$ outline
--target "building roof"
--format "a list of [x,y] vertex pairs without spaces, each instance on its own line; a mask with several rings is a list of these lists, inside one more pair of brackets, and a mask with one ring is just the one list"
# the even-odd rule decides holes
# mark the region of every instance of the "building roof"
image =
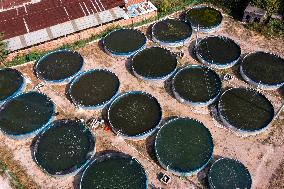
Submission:
[[11,9],[15,7],[23,6],[24,4],[33,3],[31,2],[41,1],[39,0],[0,0],[0,11],[3,10]]
[[[126,5],[125,4],[124,0],[41,0],[40,2],[28,4],[4,11],[0,12],[0,32],[4,32],[4,39],[7,39],[22,35],[36,31],[69,21],[101,12],[117,7]],[[10,2],[17,2],[21,1],[25,3],[30,0],[10,0]],[[7,4],[9,0],[3,0],[1,1]]]
[[245,10],[245,12],[250,13],[252,13],[258,15],[263,15],[267,12],[266,11],[262,9],[255,6],[249,5],[248,5]]

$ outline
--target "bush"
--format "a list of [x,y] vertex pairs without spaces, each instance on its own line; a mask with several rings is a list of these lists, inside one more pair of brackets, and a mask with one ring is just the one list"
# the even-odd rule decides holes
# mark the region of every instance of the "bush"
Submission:
[[6,42],[2,41],[3,33],[0,33],[0,62],[3,62],[4,60],[7,56],[8,55],[7,44]]
[[279,20],[274,19],[270,19],[270,21],[266,24],[261,24],[257,23],[247,24],[246,27],[253,30],[258,32],[262,34],[267,37],[283,37],[284,39],[284,22]]

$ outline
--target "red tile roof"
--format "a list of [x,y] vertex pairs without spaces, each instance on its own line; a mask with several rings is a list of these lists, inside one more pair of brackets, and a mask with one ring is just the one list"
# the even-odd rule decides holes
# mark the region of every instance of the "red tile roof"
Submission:
[[[124,0],[41,0],[39,3],[29,4],[2,12],[0,12],[0,32],[4,32],[4,39],[6,39],[25,34],[29,32],[36,31],[45,28],[68,21],[106,10],[119,6],[125,6]],[[16,0],[12,0],[12,2],[16,2]],[[19,0],[22,1],[29,1],[27,0]]]
[[3,9],[8,9],[12,8],[16,6],[20,6],[26,3],[31,3],[32,0],[0,0],[0,8]]

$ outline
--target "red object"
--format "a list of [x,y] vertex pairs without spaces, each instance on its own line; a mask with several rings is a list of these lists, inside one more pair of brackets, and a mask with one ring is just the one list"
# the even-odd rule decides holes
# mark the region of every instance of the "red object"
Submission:
[[109,132],[110,131],[110,127],[106,126],[104,127],[104,131]]

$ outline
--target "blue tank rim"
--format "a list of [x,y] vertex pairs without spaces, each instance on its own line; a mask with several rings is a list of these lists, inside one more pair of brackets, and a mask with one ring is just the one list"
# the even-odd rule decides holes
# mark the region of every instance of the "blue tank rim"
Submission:
[[148,188],[149,179],[146,171],[143,165],[134,157],[127,154],[121,154],[123,153],[118,154],[114,153],[107,153],[109,154],[102,155],[95,158],[88,164],[84,170],[81,176],[80,180],[79,189],[83,189],[82,186],[82,182],[88,170],[93,164],[94,163],[98,161],[99,162],[101,162],[107,159],[116,158],[124,158],[126,159],[131,158],[131,159],[136,161],[141,167],[144,172],[146,179],[146,189]]
[[199,32],[208,33],[213,32],[219,29],[220,28],[221,28],[224,17],[221,11],[218,9],[212,6],[206,5],[198,5],[191,7],[187,10],[185,12],[186,15],[190,10],[194,9],[203,8],[207,8],[205,7],[213,9],[219,12],[221,16],[221,22],[217,25],[209,27],[201,27],[192,25],[191,22],[186,19],[185,18],[185,22],[186,22],[190,23],[193,30],[197,32]]
[[[215,69],[225,69],[230,68],[234,66],[238,63],[241,58],[242,52],[240,44],[234,40],[229,37],[221,35],[210,35],[208,36],[203,37],[199,39],[198,40],[198,41],[194,48],[195,48],[195,50],[197,58],[199,61],[200,62],[208,67]],[[237,46],[239,50],[239,54],[237,59],[233,60],[232,61],[225,64],[218,64],[213,62],[209,62],[206,60],[199,54],[197,49],[202,41],[207,39],[210,38],[219,38],[223,40],[223,39],[228,40],[232,42]]]
[[[181,20],[181,19],[166,18],[164,19],[163,19],[159,21],[154,23],[152,27],[151,33],[153,41],[158,43],[159,44],[163,46],[174,47],[176,47],[183,46],[183,45],[191,40],[194,29],[192,28],[191,23],[186,22]],[[155,37],[154,31],[156,24],[160,22],[164,21],[166,20],[175,20],[186,23],[192,30],[191,34],[189,34],[191,35],[185,38],[186,39],[179,40],[172,42],[159,40],[159,39]]]
[[[160,126],[160,125],[162,122],[162,115],[163,117],[162,109],[161,105],[155,97],[149,93],[142,91],[130,91],[128,92],[122,93],[120,94],[113,100],[108,108],[107,112],[107,116],[109,124],[112,129],[113,132],[118,135],[125,139],[134,140],[141,140],[145,139],[149,136],[153,134]],[[132,95],[133,94],[141,94],[146,96],[150,98],[155,100],[159,106],[160,111],[161,115],[158,124],[151,129],[147,131],[140,134],[134,136],[130,136],[125,134],[123,134],[118,131],[115,128],[111,122],[109,118],[110,118],[110,111],[113,105],[122,98],[126,96]]]
[[3,107],[11,101],[16,98],[22,95],[25,95],[31,93],[37,93],[46,97],[53,105],[53,113],[50,117],[49,121],[48,121],[39,128],[27,133],[23,134],[10,134],[0,128],[0,131],[5,135],[10,138],[15,139],[13,140],[18,140],[32,138],[38,135],[41,131],[45,130],[48,126],[54,119],[55,115],[54,115],[56,111],[56,106],[52,99],[45,94],[41,92],[35,91],[29,91],[27,92],[23,92],[16,95],[12,98],[11,98],[4,103],[1,107]]
[[[61,83],[68,82],[78,75],[84,68],[84,59],[82,55],[79,52],[68,49],[61,49],[57,50],[51,51],[42,56],[39,60],[37,60],[34,66],[35,74],[37,78],[47,83],[53,84],[57,84]],[[45,58],[53,54],[57,53],[59,52],[71,52],[80,56],[81,61],[80,63],[82,64],[80,69],[75,73],[66,78],[58,80],[49,80],[44,78],[38,73],[38,69],[37,68]]]
[[[230,130],[240,134],[244,136],[256,135],[261,133],[267,130],[273,122],[274,116],[275,116],[275,112],[274,107],[270,100],[262,93],[251,88],[240,87],[234,88],[235,87],[228,89],[222,93],[218,102],[217,110],[218,110],[219,117],[224,125],[226,127],[230,129]],[[255,92],[264,97],[267,102],[269,103],[273,110],[273,114],[269,123],[265,126],[259,129],[247,130],[241,129],[236,127],[227,120],[225,118],[222,114],[220,110],[221,109],[221,97],[227,92],[235,89],[243,89]]]
[[[210,131],[203,123],[196,119],[190,117],[186,117],[180,116],[176,118],[174,118],[164,123],[160,128],[156,135],[154,145],[155,150],[155,154],[160,165],[167,171],[178,176],[190,176],[196,174],[200,171],[205,168],[212,159],[213,157],[214,145],[214,141],[212,135]],[[211,154],[207,161],[202,165],[191,171],[185,172],[181,172],[177,170],[171,169],[160,160],[157,150],[157,139],[163,127],[166,127],[173,122],[180,119],[189,120],[193,120],[199,123],[208,131],[210,139],[211,139],[211,149],[212,147],[210,154]]]
[[[172,84],[172,89],[174,93],[175,98],[181,102],[182,103],[184,103],[188,105],[197,106],[208,106],[217,100],[218,97],[220,96],[222,87],[222,81],[219,75],[212,69],[206,66],[200,65],[196,65],[192,64],[187,66],[186,66],[182,68],[177,72],[176,73],[173,78],[171,82]],[[177,91],[176,92],[174,81],[175,83],[176,78],[181,72],[185,70],[189,69],[192,68],[202,68],[206,69],[210,71],[212,71],[218,80],[219,84],[220,82],[220,87],[218,91],[218,94],[216,95],[212,98],[207,101],[201,102],[195,102],[191,101],[188,99],[182,98]]]
[[4,69],[0,69],[1,70],[9,69],[17,72],[17,74],[19,74],[22,79],[22,81],[23,81],[21,85],[14,93],[2,100],[0,100],[0,106],[2,106],[5,102],[14,97],[18,94],[23,92],[26,86],[26,79],[22,73],[16,69],[10,68],[2,68]]
[[[144,33],[137,29],[127,28],[119,28],[121,29],[116,29],[110,32],[104,37],[103,37],[102,41],[103,47],[106,53],[110,55],[110,56],[117,57],[130,57],[136,53],[146,48],[147,40],[147,38]],[[115,32],[120,31],[122,30],[130,30],[135,31],[143,35],[144,36],[144,40],[145,40],[142,46],[137,49],[135,49],[135,50],[123,53],[117,52],[113,52],[112,50],[108,49],[106,45],[105,44],[105,39],[110,35]]]
[[257,82],[254,80],[248,77],[243,68],[244,61],[249,57],[254,55],[258,53],[261,53],[271,55],[284,61],[284,58],[283,58],[279,55],[269,52],[265,51],[255,51],[250,53],[249,53],[244,56],[241,63],[240,68],[240,73],[243,79],[248,83],[253,86],[258,87],[265,90],[275,90],[281,88],[283,85],[284,87],[284,81],[273,84],[267,84],[259,82]]
[[[146,81],[154,81],[165,80],[169,78],[177,71],[178,67],[177,68],[178,64],[178,60],[176,56],[169,50],[165,48],[157,46],[151,46],[153,47],[146,48],[143,50],[139,51],[132,56],[131,59],[131,70],[132,70],[134,75],[138,78]],[[176,64],[175,69],[171,72],[163,76],[159,77],[146,77],[141,75],[136,72],[134,66],[133,67],[134,58],[144,52],[151,49],[155,49],[153,48],[158,48],[163,49],[170,53],[174,58],[175,56]]]
[[[107,105],[115,99],[119,93],[120,83],[118,76],[113,72],[107,69],[103,68],[95,68],[93,69],[92,69],[82,72],[79,74],[71,81],[68,91],[69,94],[73,104],[77,107],[85,109],[93,110],[97,109],[102,108]],[[116,91],[112,98],[97,105],[94,105],[86,106],[76,102],[76,101],[72,95],[71,94],[71,89],[74,84],[82,77],[87,74],[91,73],[92,72],[97,72],[99,71],[103,71],[109,73],[113,75],[117,78],[118,82],[118,86]]]
[[72,121],[76,121],[80,122],[79,120],[70,119],[64,118],[66,119],[53,120],[55,121],[50,122],[46,128],[40,132],[36,141],[33,148],[32,153],[33,159],[36,163],[39,168],[46,174],[52,177],[54,177],[58,178],[63,177],[74,176],[90,163],[96,152],[96,134],[95,136],[91,130],[90,130],[86,124],[81,122],[85,129],[88,130],[88,134],[93,143],[92,150],[89,151],[86,156],[86,160],[80,167],[76,168],[76,165],[73,167],[67,170],[65,170],[61,172],[53,174],[49,173],[45,168],[41,166],[36,157],[37,149],[41,138],[50,128],[55,127],[59,127],[63,125],[59,125],[55,126],[54,125],[55,122]]
[[218,159],[211,165],[211,166],[208,173],[208,179],[209,185],[211,189],[215,189],[215,187],[214,187],[211,179],[212,169],[214,166],[215,165],[220,161],[225,160],[230,160],[235,162],[243,166],[245,169],[249,174],[251,183],[250,184],[250,189],[252,185],[252,178],[250,173],[248,169],[243,163],[236,159],[227,157],[222,157]]

